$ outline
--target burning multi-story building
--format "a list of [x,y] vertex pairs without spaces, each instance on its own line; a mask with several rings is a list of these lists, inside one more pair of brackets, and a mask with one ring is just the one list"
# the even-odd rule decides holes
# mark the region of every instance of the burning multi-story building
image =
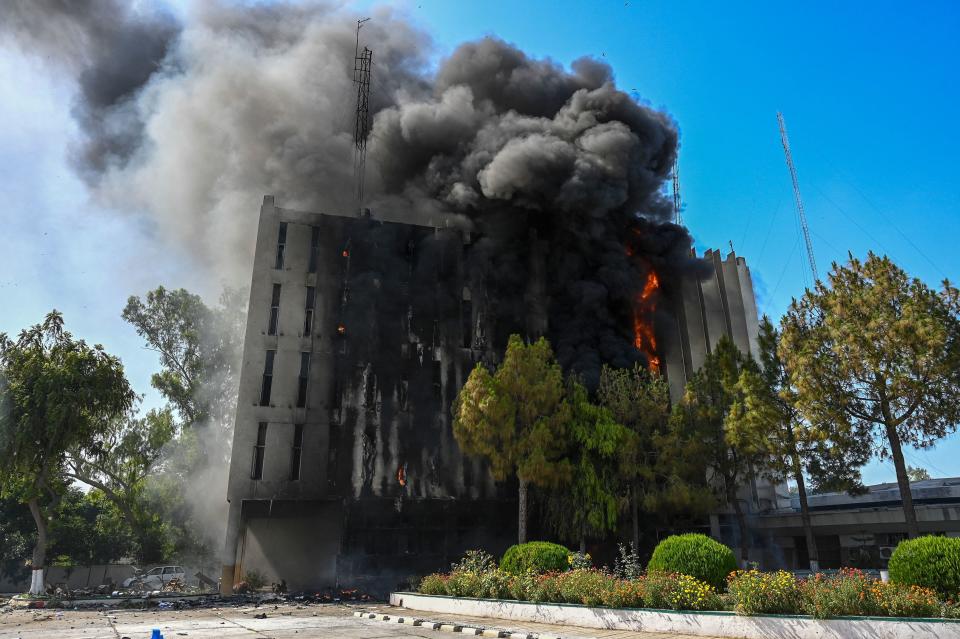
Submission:
[[[267,196],[260,211],[229,482],[230,514],[223,559],[223,584],[228,588],[246,569],[255,568],[295,589],[337,584],[387,588],[414,574],[444,568],[469,548],[503,549],[516,538],[515,492],[494,483],[483,461],[462,455],[452,434],[451,404],[476,362],[495,364],[510,334],[551,337],[562,363],[589,379],[605,363],[624,366],[639,360],[667,375],[674,397],[722,334],[729,336],[745,351],[755,348],[757,320],[749,274],[743,259],[711,252],[678,273],[659,273],[651,266],[620,309],[605,302],[586,314],[610,325],[619,322],[622,345],[600,331],[600,342],[591,352],[565,322],[578,323],[578,313],[556,305],[556,273],[558,236],[547,228],[528,230],[523,264],[491,264],[498,257],[487,236],[463,229],[384,221],[369,213],[348,217],[281,209]],[[590,304],[592,291],[584,284],[580,304]],[[628,244],[622,253],[635,255],[639,247]]]

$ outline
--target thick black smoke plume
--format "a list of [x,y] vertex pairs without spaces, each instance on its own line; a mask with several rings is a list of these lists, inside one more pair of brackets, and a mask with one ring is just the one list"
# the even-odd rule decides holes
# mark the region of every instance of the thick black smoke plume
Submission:
[[[525,291],[528,305],[543,304],[550,332],[562,364],[594,381],[603,361],[623,366],[642,358],[635,347],[630,315],[649,268],[657,270],[664,282],[688,266],[691,241],[685,230],[670,223],[672,207],[660,191],[676,157],[678,131],[668,115],[645,107],[616,88],[610,66],[586,57],[576,61],[569,72],[550,60],[536,60],[494,37],[463,44],[435,69],[429,68],[430,38],[387,9],[378,9],[361,32],[361,41],[374,49],[373,126],[369,145],[366,205],[380,218],[468,228],[480,238],[472,254],[481,255],[489,290]],[[353,63],[356,16],[316,3],[239,6],[216,2],[199,3],[182,25],[166,14],[141,12],[121,0],[15,0],[4,7],[0,30],[23,48],[74,74],[78,87],[74,113],[84,135],[75,158],[79,170],[104,204],[151,213],[165,239],[186,244],[221,276],[225,271],[246,278],[258,201],[270,192],[284,205],[333,213],[353,214]],[[545,272],[545,291],[530,290],[531,273]],[[501,309],[520,318],[528,309]]]

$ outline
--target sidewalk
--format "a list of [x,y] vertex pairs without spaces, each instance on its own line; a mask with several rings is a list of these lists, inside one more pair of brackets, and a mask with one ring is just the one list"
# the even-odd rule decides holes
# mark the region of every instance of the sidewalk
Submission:
[[[380,605],[358,606],[358,609],[378,613],[388,614],[393,617],[402,616],[407,617],[411,616],[439,622],[455,623],[466,626],[500,629],[516,632],[523,632],[561,637],[563,639],[712,639],[697,635],[666,633],[639,632],[620,630],[609,630],[519,621],[428,612],[424,612],[382,604]],[[392,622],[377,622],[388,626]]]

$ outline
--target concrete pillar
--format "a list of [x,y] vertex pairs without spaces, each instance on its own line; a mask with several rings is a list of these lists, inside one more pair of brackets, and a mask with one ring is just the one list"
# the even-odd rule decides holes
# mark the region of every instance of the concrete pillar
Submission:
[[235,576],[237,549],[239,541],[241,528],[241,503],[240,499],[234,499],[230,504],[227,525],[221,559],[222,564],[220,590],[220,595],[232,595]]

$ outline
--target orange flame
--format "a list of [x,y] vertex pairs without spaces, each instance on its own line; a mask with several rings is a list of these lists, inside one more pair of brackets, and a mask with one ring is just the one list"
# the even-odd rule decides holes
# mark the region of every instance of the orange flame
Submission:
[[659,280],[655,272],[651,270],[648,274],[643,289],[636,297],[633,310],[634,346],[646,356],[650,370],[659,372],[661,364],[660,359],[657,353],[657,345],[656,338],[653,328],[653,317],[656,307],[656,294],[660,288]]
[[405,465],[398,466],[397,477],[398,482],[401,487],[405,487],[407,482],[406,481],[406,476]]

